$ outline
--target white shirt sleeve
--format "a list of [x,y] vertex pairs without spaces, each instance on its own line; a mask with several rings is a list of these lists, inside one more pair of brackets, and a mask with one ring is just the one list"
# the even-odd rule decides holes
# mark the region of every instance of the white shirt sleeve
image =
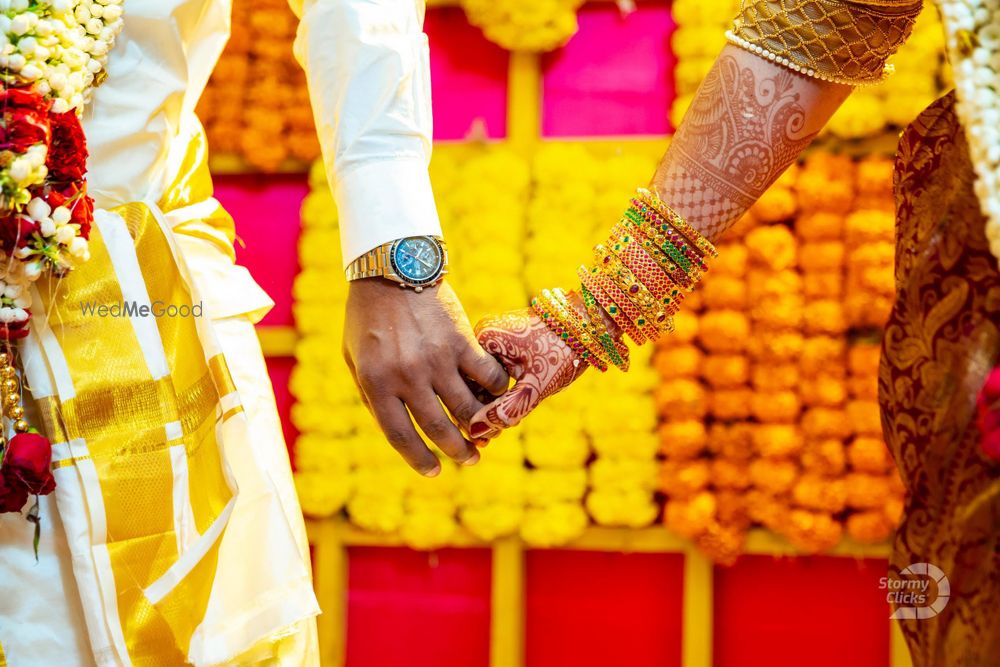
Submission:
[[313,109],[327,172],[339,212],[344,267],[356,258],[385,242],[412,235],[442,235],[428,173],[432,147],[432,124],[428,43],[423,30],[423,3],[412,0],[288,0],[300,19],[294,50],[307,75]]

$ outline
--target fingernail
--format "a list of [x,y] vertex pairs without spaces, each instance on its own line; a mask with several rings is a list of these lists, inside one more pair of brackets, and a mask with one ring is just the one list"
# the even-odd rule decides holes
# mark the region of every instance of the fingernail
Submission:
[[478,448],[484,448],[490,444],[490,439],[475,439],[471,442]]
[[441,471],[441,467],[438,463],[434,468],[422,474],[429,478],[433,478],[439,475]]
[[461,464],[464,466],[472,466],[476,464],[480,461],[480,455],[478,451],[474,451],[472,455]]
[[478,439],[483,437],[490,429],[489,425],[483,422],[478,422],[471,425],[470,429],[470,433],[471,437]]

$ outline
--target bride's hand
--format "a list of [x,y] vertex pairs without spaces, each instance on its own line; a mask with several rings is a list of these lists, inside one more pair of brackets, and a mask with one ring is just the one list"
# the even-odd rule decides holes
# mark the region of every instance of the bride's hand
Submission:
[[543,400],[567,387],[583,373],[587,364],[576,359],[569,346],[547,327],[530,308],[484,318],[476,325],[476,334],[482,347],[502,363],[516,383],[511,389],[478,412],[471,421],[470,436],[478,440],[495,438],[504,430],[517,424]]

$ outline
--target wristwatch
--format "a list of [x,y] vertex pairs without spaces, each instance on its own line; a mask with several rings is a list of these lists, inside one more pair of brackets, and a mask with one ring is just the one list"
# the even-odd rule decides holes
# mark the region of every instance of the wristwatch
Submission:
[[442,280],[448,269],[447,249],[443,240],[434,236],[416,236],[398,239],[384,244],[363,255],[351,263],[346,271],[348,281],[374,277],[383,277],[396,282],[403,288],[412,288],[419,293],[426,287],[434,286]]

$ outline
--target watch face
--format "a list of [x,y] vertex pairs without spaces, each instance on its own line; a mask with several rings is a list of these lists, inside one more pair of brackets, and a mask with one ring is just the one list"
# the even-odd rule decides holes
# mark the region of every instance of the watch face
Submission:
[[403,280],[412,285],[424,285],[436,281],[442,273],[444,261],[444,254],[441,245],[436,239],[429,237],[410,237],[396,242],[391,251],[392,268]]

